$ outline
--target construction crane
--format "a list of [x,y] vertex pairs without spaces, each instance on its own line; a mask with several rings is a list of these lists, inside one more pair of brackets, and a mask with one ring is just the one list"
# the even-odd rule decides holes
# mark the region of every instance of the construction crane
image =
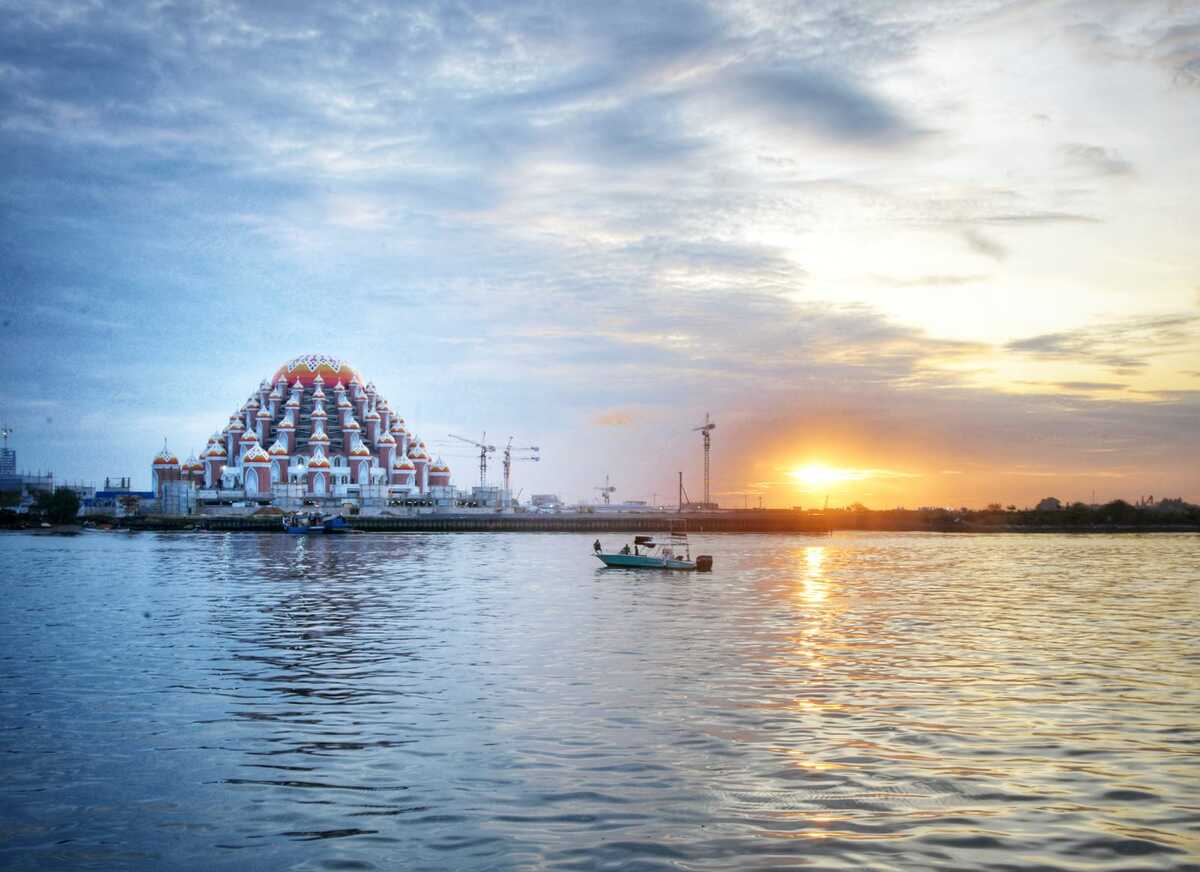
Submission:
[[493,445],[486,444],[486,431],[481,436],[482,441],[477,441],[454,434],[448,434],[450,437],[472,445],[479,449],[480,479],[480,488],[486,488],[487,458],[488,454],[496,452],[496,447]]
[[716,424],[710,420],[710,415],[706,412],[705,421],[703,425],[693,428],[693,432],[701,432],[703,437],[704,453],[704,503],[706,507],[710,504],[710,461],[711,431],[716,428]]
[[[510,491],[510,480],[511,466],[514,461],[529,461],[536,462],[540,461],[540,448],[536,446],[512,446],[514,437],[510,436],[503,452],[503,487],[505,491]],[[512,457],[512,451],[530,451],[535,453],[529,456]]]
[[609,505],[611,501],[609,496],[616,491],[616,488],[609,483],[609,476],[606,474],[604,486],[595,486],[594,489],[601,492],[601,496],[605,505]]

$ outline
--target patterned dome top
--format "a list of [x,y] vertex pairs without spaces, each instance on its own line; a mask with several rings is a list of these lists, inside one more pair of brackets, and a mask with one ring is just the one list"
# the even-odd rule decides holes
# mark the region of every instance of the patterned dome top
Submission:
[[179,461],[176,455],[165,447],[154,457],[153,466],[175,465],[179,465]]
[[255,445],[255,447],[248,451],[242,459],[244,463],[258,463],[269,462],[270,457],[266,451],[259,445]]
[[406,470],[415,470],[415,465],[406,457],[400,455],[393,464],[393,469]]
[[218,442],[214,442],[203,452],[202,457],[226,457],[226,452],[223,446]]
[[438,458],[430,467],[430,473],[442,473],[447,474],[451,471],[441,458]]
[[273,377],[273,381],[278,381],[282,377],[291,382],[298,380],[306,387],[311,388],[316,377],[320,374],[324,383],[333,384],[340,380],[347,381],[357,377],[357,373],[344,360],[323,354],[306,354],[292,359],[280,367]]

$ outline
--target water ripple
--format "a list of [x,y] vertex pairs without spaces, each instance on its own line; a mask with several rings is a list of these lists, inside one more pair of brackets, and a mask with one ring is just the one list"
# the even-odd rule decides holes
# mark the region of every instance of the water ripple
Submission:
[[891,869],[1200,870],[1200,536],[968,536],[849,534],[828,538],[712,535],[699,544],[718,557],[714,573],[692,576],[604,572],[587,559],[592,535],[379,535],[307,540],[281,536],[88,534],[68,541],[8,534],[0,542],[0,866],[16,869],[391,869]]

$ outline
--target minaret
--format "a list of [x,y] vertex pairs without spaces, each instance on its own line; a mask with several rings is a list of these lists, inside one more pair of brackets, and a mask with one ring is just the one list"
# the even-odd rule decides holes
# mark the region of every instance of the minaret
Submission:
[[353,407],[347,396],[346,390],[341,381],[339,380],[334,389],[335,395],[336,411],[339,427],[344,427],[351,416]]
[[240,459],[240,441],[245,429],[239,417],[232,421],[229,426],[227,433],[227,457],[230,463],[236,464],[237,459]]
[[385,470],[391,470],[396,453],[396,440],[387,430],[383,430],[376,445],[377,454],[380,466]]
[[410,445],[410,435],[405,426],[403,417],[396,419],[392,424],[390,429],[398,444],[398,450],[400,454],[406,456]]
[[391,483],[397,485],[415,487],[415,482],[416,468],[413,462],[406,457],[401,455],[393,463],[391,469]]
[[245,428],[248,430],[256,428],[257,422],[257,413],[260,407],[260,403],[256,397],[251,397],[243,408],[244,413],[246,417],[245,424]]
[[330,446],[330,437],[323,430],[316,430],[310,436],[308,440],[308,445],[310,456],[315,456],[318,452],[326,456]]
[[266,444],[271,435],[270,430],[272,419],[272,415],[268,408],[264,406],[257,413],[257,432],[260,444]]
[[391,421],[393,416],[389,405],[385,398],[380,397],[377,403],[377,409],[380,415],[380,433],[385,432],[389,430]]
[[269,496],[272,492],[270,478],[271,457],[260,445],[255,442],[242,458],[244,490],[247,497]]
[[309,494],[316,496],[326,496],[330,494],[330,462],[319,447],[316,452],[309,461],[307,465],[307,489]]
[[352,416],[349,421],[343,424],[343,453],[348,456],[356,443],[360,441],[361,427]]
[[349,452],[349,461],[352,483],[359,484],[369,484],[369,471],[371,459],[370,449],[359,440]]
[[240,437],[239,442],[238,465],[241,465],[246,454],[252,447],[260,445],[257,435],[254,430],[246,430]]
[[180,464],[176,455],[168,449],[164,439],[164,447],[155,457],[152,463],[152,489],[158,499],[162,499],[164,487],[166,483],[180,480]]
[[218,484],[227,459],[227,454],[218,434],[214,434],[207,449],[202,455],[205,466],[205,477],[204,482],[206,488],[215,488]]
[[288,480],[288,470],[290,463],[290,452],[282,434],[272,445],[268,452],[272,464],[271,475],[271,482],[287,484]]
[[366,430],[366,441],[373,445],[377,443],[380,430],[381,418],[373,402],[365,416]]
[[357,375],[353,375],[351,380],[350,387],[350,398],[354,408],[354,413],[356,417],[364,417],[367,401],[367,395]]
[[440,457],[429,467],[429,485],[431,488],[438,487],[449,487],[450,483],[450,469]]
[[428,486],[428,478],[429,458],[428,454],[420,443],[409,448],[408,457],[413,463],[416,469],[415,482],[418,491],[423,494],[427,492]]
[[327,416],[322,399],[314,395],[314,403],[311,415],[313,434],[320,433],[326,433],[326,426]]
[[288,409],[277,428],[280,439],[284,441],[289,455],[296,453],[296,442],[295,425],[293,419],[293,410]]
[[283,391],[278,382],[272,387],[267,399],[267,408],[271,415],[272,419],[278,414],[283,400]]

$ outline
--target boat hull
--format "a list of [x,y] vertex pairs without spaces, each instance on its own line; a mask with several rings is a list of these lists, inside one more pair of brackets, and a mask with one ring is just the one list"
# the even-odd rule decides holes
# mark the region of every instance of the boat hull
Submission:
[[685,570],[696,570],[696,564],[690,561],[652,556],[636,555],[614,554],[599,552],[594,555],[607,566],[619,568]]

